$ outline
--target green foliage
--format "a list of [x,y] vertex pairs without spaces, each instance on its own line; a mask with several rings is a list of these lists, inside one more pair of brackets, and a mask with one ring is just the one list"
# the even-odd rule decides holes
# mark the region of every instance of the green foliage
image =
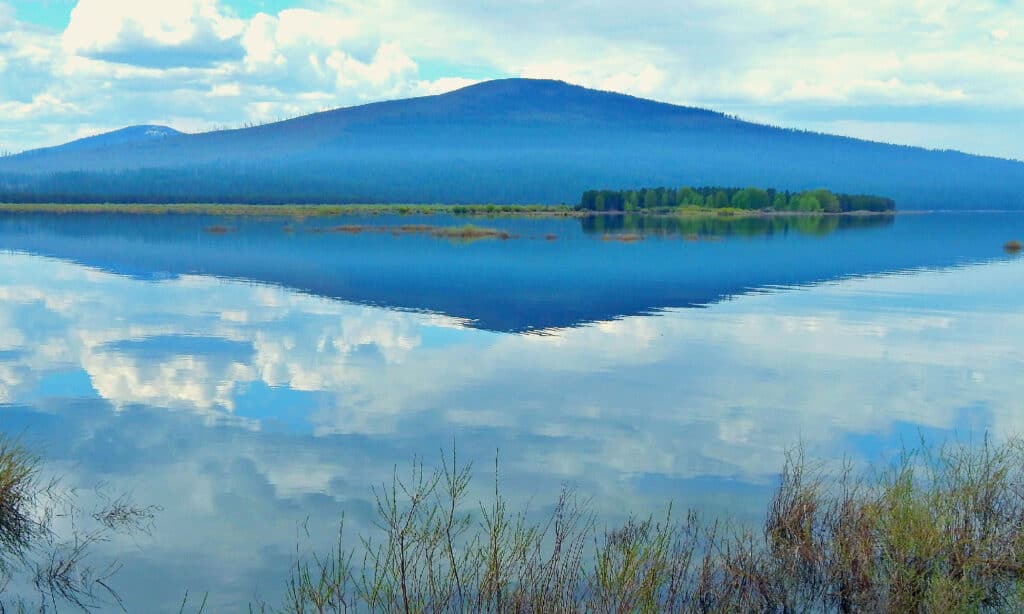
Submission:
[[837,213],[841,211],[839,198],[828,190],[820,189],[810,193],[818,200],[821,210],[827,213]]
[[611,190],[589,190],[582,195],[578,209],[585,211],[607,212],[660,211],[678,207],[703,207],[718,209],[729,207],[746,211],[762,211],[769,210],[819,213],[864,212],[892,212],[896,204],[890,199],[876,196],[839,194],[823,189],[801,192],[797,194],[753,187],[743,188],[705,187],[696,188],[682,187],[677,190],[669,188],[645,188],[638,190],[615,191]]
[[732,197],[731,203],[734,208],[749,210],[763,210],[769,208],[772,203],[767,191],[756,188],[746,188],[735,193]]
[[643,193],[643,208],[648,209],[654,209],[660,205],[660,200],[658,197],[656,190],[645,190]]
[[791,200],[791,206],[793,210],[803,212],[822,212],[823,208],[819,199],[812,193],[805,193],[807,192],[794,196]]
[[681,207],[686,207],[690,206],[697,207],[702,207],[706,203],[703,195],[689,187],[684,187],[677,191],[677,205]]
[[728,206],[730,201],[728,194],[725,190],[717,190],[707,201],[713,208],[723,208]]
[[1017,440],[999,446],[922,448],[906,453],[885,470],[856,472],[849,465],[831,470],[807,461],[800,450],[789,454],[763,524],[754,531],[725,519],[705,523],[694,511],[677,517],[670,506],[662,517],[631,517],[618,527],[600,528],[586,506],[570,492],[564,492],[549,516],[536,524],[511,510],[496,478],[492,499],[473,510],[466,502],[472,470],[446,458],[440,471],[428,472],[416,462],[408,479],[395,475],[392,484],[376,491],[378,520],[384,539],[349,548],[342,535],[331,554],[297,561],[288,582],[288,601],[281,610],[259,603],[256,611],[305,612],[381,611],[407,612],[1019,612],[1024,605],[1024,449]]

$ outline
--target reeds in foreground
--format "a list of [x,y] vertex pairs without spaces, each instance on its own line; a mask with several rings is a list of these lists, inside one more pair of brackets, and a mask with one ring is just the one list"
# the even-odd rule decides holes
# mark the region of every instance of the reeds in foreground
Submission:
[[[121,566],[116,562],[97,563],[93,558],[94,547],[114,535],[148,531],[157,507],[137,507],[125,496],[108,497],[100,488],[96,494],[103,503],[91,511],[80,508],[75,490],[62,487],[58,479],[42,480],[39,460],[17,443],[0,434],[0,612],[45,612],[66,610],[89,611],[113,605],[121,605],[118,595],[109,583]],[[36,594],[9,594],[6,589],[13,582],[29,588]],[[70,534],[58,533],[55,527],[58,519],[71,526]]]
[[342,532],[332,553],[297,560],[288,580],[288,600],[280,609],[262,603],[252,607],[259,612],[948,612],[1020,611],[1024,604],[1024,447],[1016,440],[1001,445],[925,447],[905,454],[884,470],[855,472],[850,465],[835,473],[807,461],[799,451],[789,456],[761,527],[751,530],[725,519],[710,522],[691,512],[677,516],[670,508],[660,517],[635,517],[614,528],[600,528],[585,502],[565,491],[550,515],[541,523],[528,522],[525,512],[511,511],[497,481],[491,500],[474,507],[465,505],[471,472],[451,456],[433,473],[417,462],[408,479],[395,474],[392,484],[376,491],[378,525],[384,537],[377,543],[364,538],[351,547]]

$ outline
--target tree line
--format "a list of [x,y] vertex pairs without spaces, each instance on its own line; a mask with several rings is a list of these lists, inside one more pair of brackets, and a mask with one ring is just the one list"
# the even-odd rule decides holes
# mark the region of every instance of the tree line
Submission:
[[795,192],[756,188],[704,187],[694,187],[670,188],[660,187],[634,190],[590,190],[583,193],[578,208],[591,211],[627,212],[649,210],[664,210],[682,207],[690,207],[720,209],[729,208],[764,211],[764,210],[833,213],[858,211],[881,212],[890,212],[895,210],[895,202],[891,199],[879,196],[842,194],[823,189]]

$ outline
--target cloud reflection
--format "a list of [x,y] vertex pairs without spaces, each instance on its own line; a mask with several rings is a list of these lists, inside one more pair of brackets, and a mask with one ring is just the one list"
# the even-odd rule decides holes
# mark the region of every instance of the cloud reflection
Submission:
[[[83,484],[102,479],[134,489],[137,499],[165,506],[159,530],[142,551],[122,543],[110,546],[136,552],[131,577],[158,569],[192,591],[219,582],[248,597],[254,583],[271,583],[294,542],[295,522],[309,515],[323,530],[345,509],[356,527],[366,524],[369,485],[389,479],[392,467],[416,454],[431,456],[455,439],[466,454],[483,463],[499,448],[512,497],[550,501],[563,481],[577,484],[608,514],[656,508],[669,498],[735,510],[751,509],[779,466],[785,449],[802,440],[813,455],[869,457],[914,431],[989,430],[997,436],[1024,431],[1019,390],[1024,334],[1020,260],[941,271],[846,280],[810,288],[745,295],[704,309],[677,310],[522,336],[476,330],[455,318],[348,304],[268,286],[197,276],[157,281],[134,280],[51,259],[0,253],[0,404],[2,429],[23,430],[52,445],[55,466]],[[90,394],[66,382],[75,373],[85,374]],[[155,589],[141,580],[135,599]],[[184,563],[199,552],[205,562],[191,567]]]
[[1012,383],[1021,363],[1014,345],[1024,337],[1024,324],[1010,280],[1021,268],[1014,262],[908,276],[870,278],[824,285],[813,290],[749,295],[706,310],[674,311],[528,335],[501,335],[465,328],[455,318],[351,305],[272,287],[200,277],[142,282],[26,255],[5,255],[0,262],[0,393],[8,404],[27,394],[46,395],[45,375],[78,368],[86,372],[97,394],[116,408],[144,405],[209,413],[232,413],[256,394],[253,384],[321,395],[325,402],[305,417],[316,434],[396,434],[414,424],[446,432],[459,428],[506,428],[544,438],[584,438],[600,444],[595,460],[623,471],[705,475],[710,468],[659,456],[646,460],[642,450],[679,450],[678,436],[707,428],[699,444],[722,449],[706,455],[726,473],[760,474],[764,459],[750,458],[746,445],[777,451],[798,437],[825,443],[847,432],[879,433],[898,421],[944,428],[953,426],[964,407],[989,406],[1000,428],[1018,427]]

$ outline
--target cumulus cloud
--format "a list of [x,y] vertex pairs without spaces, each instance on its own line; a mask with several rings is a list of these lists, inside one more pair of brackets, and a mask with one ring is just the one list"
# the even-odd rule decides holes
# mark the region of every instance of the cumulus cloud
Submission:
[[[7,148],[58,143],[85,124],[97,126],[177,122],[177,128],[200,130],[266,120],[381,99],[443,92],[487,78],[512,75],[551,78],[678,103],[712,108],[776,124],[874,137],[880,124],[920,145],[1024,157],[1001,112],[1018,110],[1024,97],[1024,46],[1014,34],[1024,28],[1024,16],[1012,6],[977,2],[875,0],[869,4],[695,0],[683,6],[650,0],[622,4],[582,0],[554,5],[531,2],[466,2],[410,0],[326,1],[309,8],[293,8],[241,18],[221,0],[186,0],[160,3],[125,0],[80,0],[65,32],[54,34],[17,22],[10,8],[0,11],[0,102],[27,104],[43,93],[82,111],[62,122],[54,116],[16,125],[0,117],[0,136]],[[948,108],[971,120],[951,128],[928,117],[929,109]],[[849,121],[857,109],[871,109],[871,123]]]
[[[578,485],[602,512],[658,510],[669,497],[684,505],[697,502],[712,483],[729,490],[767,483],[798,435],[813,456],[832,459],[851,452],[850,442],[888,442],[906,425],[947,431],[963,424],[965,416],[993,434],[1019,432],[1024,426],[1019,397],[1023,332],[1019,261],[832,282],[803,290],[743,295],[706,309],[684,309],[532,335],[505,335],[470,329],[457,319],[347,304],[275,287],[193,276],[147,283],[52,259],[4,252],[0,264],[0,425],[10,412],[53,415],[39,431],[70,444],[47,450],[58,462],[46,464],[89,491],[98,480],[165,508],[145,561],[125,567],[153,577],[152,565],[199,557],[209,569],[191,563],[173,571],[189,579],[156,587],[124,580],[136,603],[151,603],[154,590],[202,585],[204,575],[227,569],[240,578],[265,564],[274,582],[294,547],[294,522],[306,517],[329,534],[344,507],[347,527],[359,530],[374,502],[366,487],[384,482],[416,452],[430,455],[457,433],[460,458],[483,461],[500,445],[512,500],[546,505],[565,481]],[[51,397],[66,373],[81,374],[90,386],[74,404]],[[907,294],[927,299],[915,304],[941,305],[941,310],[907,309]],[[272,429],[273,421],[296,415],[293,433]],[[701,482],[701,496],[685,490],[687,479],[725,477]],[[726,497],[730,515],[753,499]],[[272,407],[264,417],[251,417],[269,397]],[[110,546],[118,554],[132,551],[130,542]],[[282,561],[266,559],[277,545]],[[851,411],[836,412],[836,397]]]
[[63,46],[67,53],[115,62],[159,68],[212,65],[218,62],[241,59],[243,53],[240,41],[245,22],[226,15],[216,0],[176,0],[172,2],[140,2],[136,0],[80,0],[71,13],[70,23],[63,34]]
[[[577,476],[589,463],[629,474],[658,473],[684,479],[704,475],[744,475],[758,480],[766,466],[774,468],[797,431],[807,445],[826,449],[850,436],[878,437],[902,423],[945,429],[954,428],[966,408],[985,406],[996,433],[1020,430],[1016,392],[1020,361],[1014,357],[1024,326],[1013,296],[1000,293],[1019,272],[1015,262],[960,269],[952,285],[947,272],[852,280],[815,288],[812,293],[784,293],[748,296],[705,310],[680,310],[657,317],[634,317],[537,335],[499,335],[464,328],[456,319],[345,304],[280,289],[195,277],[146,284],[100,272],[85,276],[78,265],[8,254],[0,262],[0,393],[8,403],[39,396],[35,389],[48,374],[75,369],[87,375],[94,391],[116,408],[147,407],[184,410],[215,419],[247,412],[260,398],[248,395],[252,386],[317,396],[318,402],[301,419],[315,434],[396,437],[413,428],[419,435],[445,438],[453,429],[503,429],[526,442],[549,439],[574,448],[569,456],[545,445],[524,457]],[[888,299],[903,304],[908,291],[942,305],[970,296],[971,309],[934,312],[892,311]],[[858,411],[834,413],[836,397]],[[736,372],[746,374],[743,388],[733,386]],[[826,308],[837,300],[850,307],[840,312]],[[129,303],[108,300],[124,294],[134,297]],[[622,425],[647,424],[642,434]]]
[[417,74],[417,64],[394,42],[373,40],[365,35],[365,31],[352,21],[303,9],[281,11],[276,17],[264,14],[257,15],[248,26],[242,41],[246,51],[243,67],[249,81],[276,87],[288,92],[331,92],[353,101],[407,93]]
[[72,103],[63,101],[52,94],[43,92],[33,97],[31,101],[23,103],[15,101],[0,102],[0,114],[12,119],[24,120],[31,119],[39,119],[46,116],[55,117],[80,114],[79,108]]

